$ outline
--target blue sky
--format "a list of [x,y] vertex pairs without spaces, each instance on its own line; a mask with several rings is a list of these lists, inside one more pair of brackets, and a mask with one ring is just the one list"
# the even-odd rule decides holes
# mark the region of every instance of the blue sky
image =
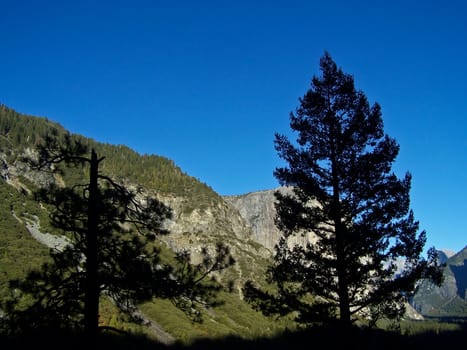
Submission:
[[326,49],[344,71],[354,76],[356,87],[364,92],[371,103],[377,102],[381,105],[386,132],[398,141],[401,150],[393,169],[402,176],[408,170],[413,176],[411,195],[414,214],[428,234],[428,245],[460,251],[467,243],[466,220],[467,124],[467,3],[463,1],[221,1],[46,1],[0,0],[0,102],[23,113],[48,117],[72,131],[107,143],[127,145],[140,153],[157,154],[170,158],[187,173],[206,183],[220,194],[239,194],[258,190],[275,188],[278,184],[272,175],[274,168],[281,165],[273,146],[274,132],[290,135],[289,114],[309,87],[311,76],[319,74],[319,59]]

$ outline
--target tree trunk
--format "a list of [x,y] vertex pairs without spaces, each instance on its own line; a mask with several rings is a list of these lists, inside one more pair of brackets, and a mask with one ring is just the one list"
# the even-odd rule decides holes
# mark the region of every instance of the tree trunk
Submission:
[[338,290],[337,291],[339,299],[339,316],[340,324],[344,327],[351,325],[350,302],[348,292],[347,269],[346,262],[345,239],[344,235],[346,234],[342,221],[342,210],[341,205],[339,180],[341,176],[339,172],[335,139],[340,132],[337,125],[332,125],[331,130],[332,134],[330,144],[331,154],[330,161],[331,159],[332,182],[333,191],[332,202],[332,216],[334,223],[334,231],[336,244],[335,248]]
[[98,276],[98,261],[97,257],[98,249],[97,239],[98,229],[98,207],[97,203],[98,199],[98,163],[97,154],[92,150],[90,166],[89,191],[88,202],[88,229],[86,237],[86,271],[85,284],[84,326],[86,335],[92,337],[96,335],[98,330],[99,291]]
[[338,285],[339,305],[340,316],[339,319],[342,326],[346,327],[351,325],[350,302],[349,300],[348,289],[346,262],[344,245],[343,241],[344,239],[343,237],[344,231],[342,228],[342,223],[340,218],[336,218],[335,221],[336,248],[337,270]]

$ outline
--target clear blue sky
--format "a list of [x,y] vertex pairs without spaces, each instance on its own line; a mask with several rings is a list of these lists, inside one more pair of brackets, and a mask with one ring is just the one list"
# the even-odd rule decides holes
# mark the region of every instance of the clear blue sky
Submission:
[[0,102],[23,113],[47,117],[58,122],[71,131],[111,144],[124,144],[141,153],[157,154],[170,158],[187,173],[206,183],[220,194],[238,194],[277,187],[272,171],[281,164],[273,147],[273,134],[277,132],[289,135],[289,113],[298,106],[298,99],[308,90],[311,77],[319,73],[319,59],[326,49],[344,71],[354,76],[356,86],[364,92],[371,102],[381,104],[386,132],[397,140],[401,148],[394,170],[401,175],[408,171],[413,175],[411,198],[415,215],[429,236],[427,246],[460,250],[467,244],[467,190],[467,1],[330,1],[156,1],[46,1],[0,0]]

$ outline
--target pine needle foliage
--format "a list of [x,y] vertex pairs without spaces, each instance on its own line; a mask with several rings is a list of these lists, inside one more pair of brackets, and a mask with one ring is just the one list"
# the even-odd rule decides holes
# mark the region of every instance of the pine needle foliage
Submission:
[[[397,319],[404,315],[405,303],[415,290],[419,280],[424,279],[441,284],[441,271],[436,259],[434,248],[429,249],[427,258],[422,256],[427,234],[421,231],[410,207],[410,173],[399,179],[391,169],[399,151],[398,143],[384,132],[381,108],[377,103],[370,105],[364,93],[355,88],[353,76],[344,73],[326,51],[320,61],[321,76],[314,76],[309,89],[299,101],[299,107],[290,116],[290,127],[297,136],[295,143],[283,135],[275,134],[275,149],[287,165],[276,169],[273,173],[281,185],[291,188],[290,192],[276,192],[277,225],[284,235],[275,249],[274,263],[269,267],[268,280],[277,287],[276,293],[266,293],[248,282],[246,290],[247,298],[268,313],[290,314],[295,311],[298,321],[306,324],[316,322],[331,322],[336,319],[347,326],[363,316],[373,322],[382,317]],[[290,237],[311,234],[314,238],[305,246],[290,244]],[[402,270],[396,270],[398,260],[405,262]]]

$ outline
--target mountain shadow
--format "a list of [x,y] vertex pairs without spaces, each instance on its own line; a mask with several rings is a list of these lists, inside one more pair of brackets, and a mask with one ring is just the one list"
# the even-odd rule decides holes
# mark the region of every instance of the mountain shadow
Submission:
[[461,265],[451,265],[450,268],[455,277],[456,284],[457,290],[458,295],[463,299],[466,300],[467,294],[467,259],[464,259],[463,264]]

